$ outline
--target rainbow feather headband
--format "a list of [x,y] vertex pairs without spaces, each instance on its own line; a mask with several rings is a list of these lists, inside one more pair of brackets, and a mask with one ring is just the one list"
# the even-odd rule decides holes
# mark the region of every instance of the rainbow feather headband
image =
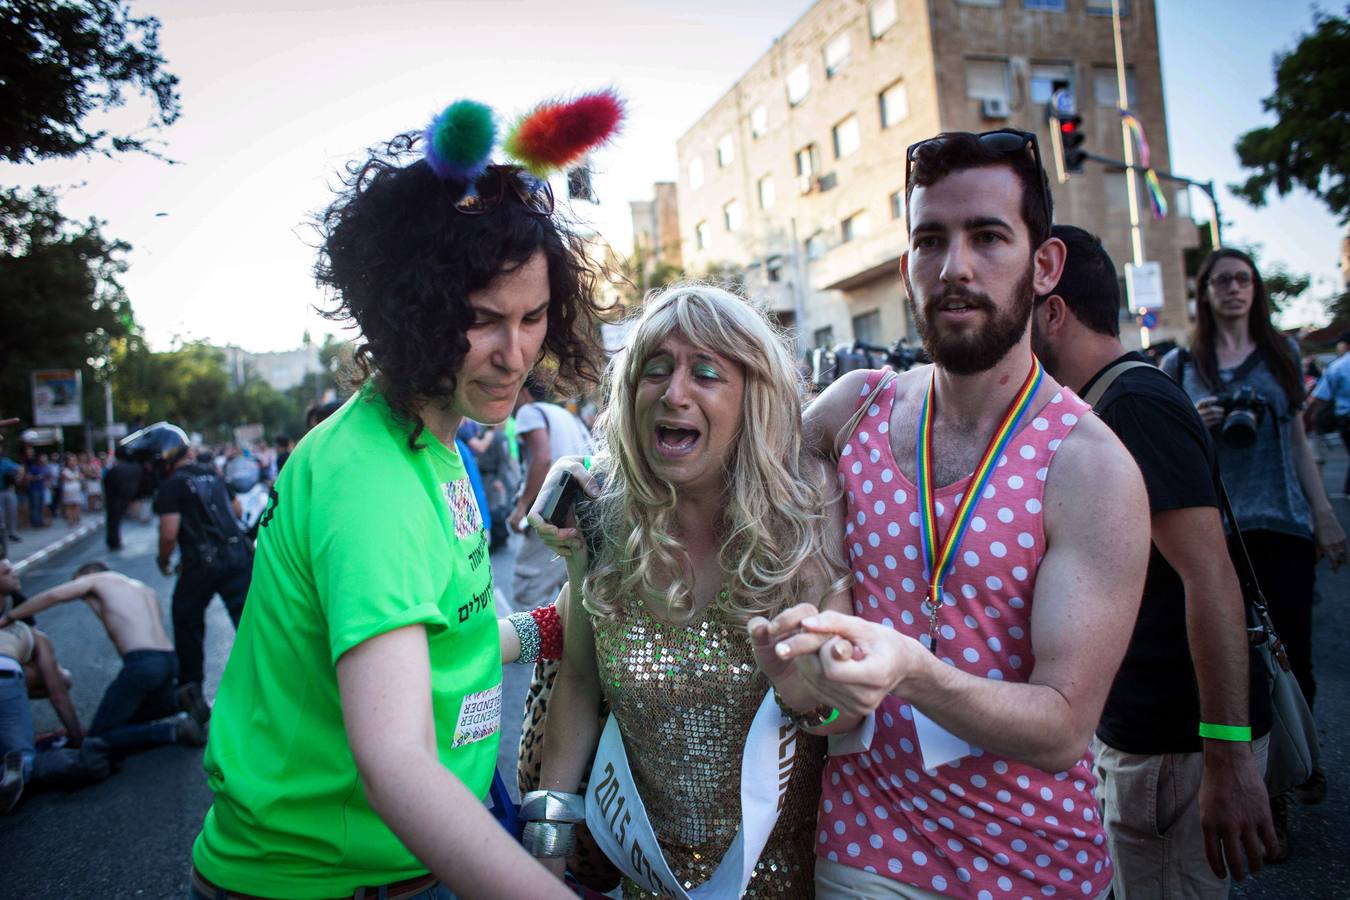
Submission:
[[[508,131],[502,147],[512,160],[540,178],[576,163],[591,151],[611,140],[619,131],[625,116],[625,103],[614,90],[602,90],[567,100],[547,100],[517,119]],[[454,102],[433,119],[425,131],[425,159],[436,175],[443,180],[467,185],[477,179],[486,169],[497,141],[496,117],[489,106],[467,99]]]

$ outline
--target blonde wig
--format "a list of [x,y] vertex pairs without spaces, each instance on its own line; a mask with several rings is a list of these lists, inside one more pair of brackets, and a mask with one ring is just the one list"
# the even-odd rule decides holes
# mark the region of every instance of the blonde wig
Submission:
[[628,601],[657,601],[673,612],[688,612],[693,605],[692,583],[686,572],[684,547],[676,528],[677,489],[653,472],[642,450],[635,417],[635,397],[644,364],[668,336],[676,333],[692,344],[743,366],[745,386],[740,427],[725,464],[725,504],[721,521],[715,524],[720,542],[719,558],[725,581],[716,603],[732,618],[743,622],[756,615],[771,615],[799,601],[820,602],[847,582],[829,509],[839,493],[823,469],[803,448],[799,375],[781,336],[758,309],[742,298],[714,286],[688,283],[672,286],[649,298],[631,335],[629,348],[612,359],[607,375],[607,399],[596,426],[604,450],[602,494],[595,506],[600,549],[585,584],[585,607],[598,616],[620,616]]

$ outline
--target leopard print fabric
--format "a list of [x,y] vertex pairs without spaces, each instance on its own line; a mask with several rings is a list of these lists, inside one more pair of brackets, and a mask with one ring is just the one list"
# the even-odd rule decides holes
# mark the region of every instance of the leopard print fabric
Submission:
[[[521,795],[538,788],[541,767],[548,702],[560,664],[552,660],[541,660],[536,663],[533,679],[525,703],[525,717],[522,728],[518,772],[518,784]],[[621,875],[600,850],[583,822],[576,827],[576,850],[567,862],[567,868],[582,885],[600,892],[607,892],[618,886]],[[602,729],[609,713],[608,704],[602,700],[599,722]],[[584,795],[588,786],[584,778],[577,791]]]

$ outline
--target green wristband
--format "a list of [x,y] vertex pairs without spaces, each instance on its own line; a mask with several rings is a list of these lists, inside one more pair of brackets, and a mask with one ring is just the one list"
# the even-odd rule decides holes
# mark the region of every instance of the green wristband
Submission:
[[589,471],[591,467],[592,463],[592,457],[586,456],[582,458],[582,463],[585,470]]
[[1201,738],[1237,742],[1248,742],[1252,740],[1250,726],[1238,726],[1206,723],[1200,721],[1198,732]]

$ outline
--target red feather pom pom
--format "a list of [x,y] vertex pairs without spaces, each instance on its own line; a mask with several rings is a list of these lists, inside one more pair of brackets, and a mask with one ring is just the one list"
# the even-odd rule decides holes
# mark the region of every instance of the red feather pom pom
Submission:
[[625,113],[623,101],[614,91],[603,91],[582,96],[569,102],[546,102],[522,118],[511,131],[504,145],[507,152],[537,174],[564,167],[578,160],[588,151],[606,142],[617,133]]

